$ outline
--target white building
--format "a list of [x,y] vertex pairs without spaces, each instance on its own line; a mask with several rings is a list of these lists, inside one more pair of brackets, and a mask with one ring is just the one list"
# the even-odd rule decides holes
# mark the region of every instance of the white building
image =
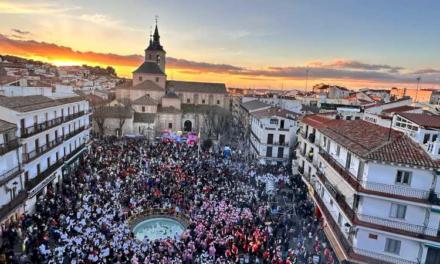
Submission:
[[17,129],[15,136],[19,138],[19,143],[22,149],[16,159],[13,164],[22,164],[24,189],[26,189],[25,211],[32,211],[38,197],[45,193],[48,188],[56,189],[63,176],[63,170],[69,170],[71,164],[84,149],[89,141],[90,127],[90,111],[88,102],[78,96],[73,97],[53,99],[40,95],[28,96],[0,97],[0,119],[4,120],[15,125]]
[[440,238],[439,234],[440,214],[440,183],[438,173],[440,165],[427,154],[422,148],[403,133],[366,122],[362,120],[331,120],[318,115],[305,117],[301,122],[301,131],[298,138],[299,142],[297,152],[299,168],[302,178],[307,185],[317,208],[317,215],[323,216],[325,224],[324,230],[340,261],[345,260],[356,263],[424,263],[429,264],[440,263]]
[[289,160],[292,147],[296,141],[296,132],[298,128],[297,121],[299,116],[298,114],[279,108],[273,107],[268,109],[257,111],[251,113],[251,134],[250,132],[251,154],[263,164],[278,164],[282,163],[286,164]]
[[406,112],[393,115],[392,128],[403,132],[420,145],[430,154],[432,158],[436,159],[440,159],[440,140],[439,136],[440,132],[440,116],[436,115],[420,113],[410,113]]
[[16,219],[24,210],[24,202],[27,196],[25,190],[22,176],[23,174],[23,169],[20,163],[21,149],[17,136],[17,127],[15,124],[0,120],[0,201],[0,221],[2,224],[9,221],[10,222]]

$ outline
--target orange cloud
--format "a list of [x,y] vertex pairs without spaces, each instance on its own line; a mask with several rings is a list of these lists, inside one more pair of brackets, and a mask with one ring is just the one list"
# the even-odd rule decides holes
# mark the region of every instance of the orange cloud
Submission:
[[[250,69],[234,65],[192,61],[167,57],[167,73],[170,78],[182,78],[192,80],[224,82],[231,86],[265,86],[278,87],[282,85],[286,87],[303,87],[306,74],[306,67],[301,66],[283,67],[269,67],[262,69]],[[40,42],[33,40],[14,39],[0,33],[0,53],[8,54],[43,60],[49,62],[69,62],[78,64],[85,63],[95,65],[110,65],[116,68],[117,72],[127,77],[131,76],[131,71],[143,62],[143,56],[137,55],[120,55],[107,53],[87,52],[76,51],[71,48],[50,43]],[[408,85],[415,83],[415,77],[413,73],[405,74],[400,73],[402,67],[379,64],[369,64],[353,60],[336,60],[328,63],[319,61],[309,63],[309,80],[311,85],[315,82],[329,82],[337,84],[358,87],[385,87],[400,84]],[[433,74],[423,77],[424,83],[440,83],[440,74],[435,73],[436,69],[430,69]]]

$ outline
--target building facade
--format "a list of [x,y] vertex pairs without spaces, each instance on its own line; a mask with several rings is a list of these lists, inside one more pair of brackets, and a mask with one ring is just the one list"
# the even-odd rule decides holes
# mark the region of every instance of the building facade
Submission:
[[[160,37],[157,24],[154,33],[150,38],[149,45],[145,50],[145,60],[133,73],[133,78],[115,88],[116,99],[124,106],[133,110],[131,116],[126,119],[123,129],[116,129],[117,125],[118,115],[115,111],[109,111],[105,115],[108,125],[103,134],[109,135],[141,135],[152,138],[165,131],[199,132],[204,129],[202,120],[205,113],[199,111],[208,107],[217,111],[230,110],[230,102],[225,84],[221,83],[213,83],[167,80],[166,71],[166,53],[160,42]],[[111,116],[112,112],[116,116]],[[94,123],[94,127],[99,125]],[[95,111],[99,113],[103,111]]]
[[[88,147],[91,125],[89,103],[78,96],[54,99],[40,95],[27,96],[0,97],[0,119],[13,125],[17,129],[8,131],[7,137],[3,134],[4,142],[17,142],[16,153],[10,153],[6,156],[2,156],[2,163],[8,163],[12,170],[18,166],[21,180],[16,179],[16,192],[23,190],[23,196],[24,204],[20,202],[26,212],[32,212],[39,197],[49,189],[54,190],[61,187],[61,181],[63,177],[63,171],[69,171],[72,164],[76,162],[76,158]],[[7,209],[15,209],[11,207]]]
[[440,262],[440,238],[439,234],[440,214],[439,195],[440,191],[439,172],[439,164],[428,155],[422,148],[403,133],[366,122],[362,120],[332,120],[321,116],[315,115],[302,118],[298,140],[297,157],[298,171],[309,190],[309,194],[316,206],[316,214],[324,219],[325,225],[324,230],[340,261],[346,260],[356,263],[422,263],[431,264]]
[[268,109],[257,111],[251,113],[251,122],[250,143],[253,157],[263,164],[288,164],[292,148],[296,141],[296,132],[298,128],[297,123],[298,114],[279,108],[273,107]]

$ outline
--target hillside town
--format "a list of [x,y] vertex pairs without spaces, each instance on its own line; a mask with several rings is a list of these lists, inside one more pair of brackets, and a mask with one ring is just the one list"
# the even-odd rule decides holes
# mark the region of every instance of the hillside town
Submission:
[[[171,80],[167,76],[165,44],[161,42],[157,23],[144,51],[144,62],[133,70],[131,78],[119,78],[112,67],[74,66],[58,66],[7,55],[0,55],[0,177],[1,263],[350,263],[440,263],[440,90],[415,87],[392,87],[381,89],[357,89],[322,83],[303,89],[248,89],[229,87],[223,83]],[[135,239],[130,224],[134,219],[147,215],[169,215],[183,222],[184,230],[179,240],[169,237],[155,240]]]

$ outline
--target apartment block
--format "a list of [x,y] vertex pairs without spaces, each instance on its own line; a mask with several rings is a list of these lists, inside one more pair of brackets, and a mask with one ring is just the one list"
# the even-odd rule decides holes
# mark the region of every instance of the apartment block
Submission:
[[[0,164],[2,164],[1,169],[6,175],[4,180],[13,181],[17,198],[13,198],[14,203],[20,204],[27,213],[32,211],[38,198],[49,189],[62,188],[61,183],[62,178],[76,162],[78,155],[87,149],[90,136],[91,123],[90,118],[91,112],[88,102],[77,96],[53,99],[42,95],[34,95],[30,96],[0,97],[0,119],[7,124],[9,129],[3,133],[3,140],[8,147],[9,152],[1,156]],[[5,208],[5,212],[1,216],[3,221],[10,211],[14,209],[13,206],[4,206],[1,210]],[[2,201],[8,202],[4,193],[0,193]],[[10,178],[18,173],[15,178]],[[11,170],[16,172],[8,172]]]
[[299,115],[295,113],[276,107],[272,107],[267,109],[253,112],[251,114],[250,142],[253,156],[263,164],[284,164],[288,163],[292,148],[296,141],[296,132],[298,128],[297,121]]
[[299,174],[308,187],[310,196],[316,205],[316,214],[324,219],[325,225],[324,230],[340,261],[349,261],[355,263],[404,263],[408,264],[423,263],[429,264],[440,263],[440,202],[439,195],[440,191],[439,174],[440,164],[426,153],[424,149],[402,132],[383,127],[361,120],[334,120],[318,115],[304,117],[300,123],[300,131],[298,135],[297,162]]

